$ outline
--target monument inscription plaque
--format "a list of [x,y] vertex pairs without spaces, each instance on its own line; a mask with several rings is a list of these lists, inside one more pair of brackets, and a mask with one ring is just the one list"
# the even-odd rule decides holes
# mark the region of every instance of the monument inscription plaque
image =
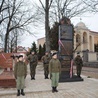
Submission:
[[63,39],[68,40],[66,39],[71,39],[72,41],[73,37],[72,30],[72,26],[71,25],[67,25],[63,24],[64,25],[60,25],[60,38]]
[[73,45],[72,41],[62,40],[61,41],[63,45],[63,46],[60,47],[61,55],[68,55],[66,56],[72,55],[73,50],[72,52],[73,49],[73,47],[72,43]]

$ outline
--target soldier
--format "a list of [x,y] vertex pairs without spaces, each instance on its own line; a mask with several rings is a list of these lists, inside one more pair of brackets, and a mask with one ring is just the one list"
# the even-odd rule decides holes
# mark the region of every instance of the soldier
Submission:
[[38,62],[38,58],[36,54],[35,56],[35,52],[33,50],[30,55],[29,54],[28,59],[30,63],[30,70],[31,80],[35,80],[36,68]]
[[43,56],[41,60],[42,60],[43,64],[44,70],[45,79],[50,79],[48,78],[49,72],[49,62],[51,58],[50,59],[49,52],[46,51],[44,56]]
[[25,95],[24,90],[25,84],[25,80],[27,73],[27,67],[25,63],[23,61],[23,56],[21,55],[19,55],[18,59],[20,60],[15,64],[14,69],[14,75],[16,80],[17,88],[17,96],[20,96],[20,91],[21,89],[21,94],[24,96]]
[[59,80],[59,76],[61,72],[61,64],[59,60],[57,58],[57,53],[53,53],[52,56],[52,58],[49,63],[49,70],[51,78],[51,82],[52,90],[53,94],[55,92],[58,92],[57,88]]
[[78,51],[76,58],[75,56],[75,60],[74,60],[76,65],[77,75],[78,77],[82,77],[80,76],[81,74],[81,72],[83,64],[82,58],[80,57],[80,53]]

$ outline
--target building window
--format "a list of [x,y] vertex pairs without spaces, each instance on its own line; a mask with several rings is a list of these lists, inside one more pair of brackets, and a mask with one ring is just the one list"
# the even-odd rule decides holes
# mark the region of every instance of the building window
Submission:
[[84,32],[83,37],[83,43],[86,43],[87,41],[87,36],[86,32]]
[[80,35],[76,35],[76,43],[79,43],[80,41]]

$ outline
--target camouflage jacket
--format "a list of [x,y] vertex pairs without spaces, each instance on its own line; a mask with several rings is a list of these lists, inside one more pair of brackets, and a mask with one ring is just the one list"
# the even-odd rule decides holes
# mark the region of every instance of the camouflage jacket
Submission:
[[78,65],[83,66],[83,62],[81,57],[80,56],[76,56],[74,60],[75,63],[78,67]]
[[38,63],[38,59],[37,55],[32,55],[32,54],[28,56],[28,59],[30,63],[37,64]]
[[49,61],[52,59],[48,56],[44,55],[41,60],[42,60],[43,64],[49,64]]

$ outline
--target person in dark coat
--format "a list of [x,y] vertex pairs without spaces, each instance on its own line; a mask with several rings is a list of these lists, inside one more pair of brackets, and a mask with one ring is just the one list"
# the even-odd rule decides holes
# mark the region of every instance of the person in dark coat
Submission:
[[74,60],[76,66],[77,74],[78,77],[81,77],[81,72],[83,64],[83,62],[79,52],[78,51],[77,55]]
[[59,80],[59,76],[61,72],[61,64],[59,60],[57,58],[57,53],[53,53],[52,56],[52,58],[49,63],[49,69],[51,80],[52,92],[55,93],[53,92],[58,92],[57,88]]
[[[18,59],[19,61],[15,64],[14,69],[14,74],[16,81],[17,92],[17,96],[20,96],[21,93],[23,96],[25,95],[24,91],[25,83],[25,79],[27,75],[27,66],[23,61],[23,55],[19,55]],[[20,91],[21,89],[21,92]]]

